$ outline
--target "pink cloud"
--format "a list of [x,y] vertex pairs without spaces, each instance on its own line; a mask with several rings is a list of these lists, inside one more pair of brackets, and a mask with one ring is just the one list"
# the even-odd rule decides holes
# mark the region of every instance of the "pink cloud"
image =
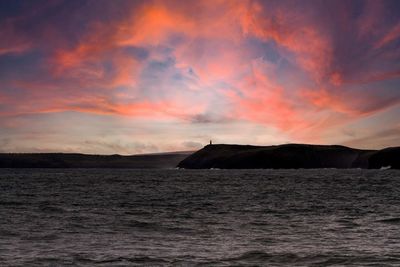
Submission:
[[270,10],[267,8],[255,3],[252,7],[243,23],[244,31],[249,34],[265,40],[271,40],[283,47],[294,53],[299,64],[317,80],[324,78],[331,62],[332,49],[329,37],[315,24],[304,14],[297,10],[285,9],[280,7]]
[[384,37],[375,44],[375,48],[378,49],[384,47],[384,46],[389,44],[400,37],[400,23],[398,23],[385,34]]
[[[362,91],[360,85],[397,79],[400,75],[395,63],[396,49],[388,49],[400,36],[398,24],[385,31],[379,26],[380,21],[371,15],[361,16],[352,22],[345,4],[330,3],[337,13],[333,22],[323,17],[325,13],[289,3],[254,1],[218,1],[179,2],[175,1],[145,1],[133,7],[127,7],[121,16],[89,23],[74,42],[60,44],[53,28],[45,27],[42,37],[51,43],[54,38],[54,45],[40,65],[46,75],[18,80],[6,85],[8,90],[15,88],[22,89],[29,99],[30,106],[21,102],[18,96],[9,94],[6,99],[8,109],[1,111],[3,115],[73,111],[96,114],[168,119],[175,119],[183,121],[218,121],[222,118],[229,120],[248,121],[275,129],[293,136],[308,135],[309,141],[322,134],[326,128],[339,126],[351,120],[356,120],[397,105],[398,101],[391,90],[381,96],[373,91]],[[18,37],[11,23],[3,32],[11,37],[9,42],[0,46],[0,54],[22,53],[39,45],[28,42],[28,37]],[[383,16],[385,7],[372,1],[367,3],[363,12]],[[143,49],[146,55],[142,57],[130,54],[128,49]]]
[[17,34],[14,26],[15,20],[9,19],[4,22],[0,24],[0,37],[2,41],[0,43],[0,56],[6,54],[20,54],[26,52],[32,48],[32,44],[30,40],[23,36]]
[[318,90],[302,90],[301,94],[304,98],[307,101],[315,107],[321,110],[329,110],[344,114],[354,119],[364,117],[390,108],[400,103],[400,98],[393,98],[366,94],[362,95],[357,92],[351,92],[335,90],[328,91],[327,89],[322,89]]

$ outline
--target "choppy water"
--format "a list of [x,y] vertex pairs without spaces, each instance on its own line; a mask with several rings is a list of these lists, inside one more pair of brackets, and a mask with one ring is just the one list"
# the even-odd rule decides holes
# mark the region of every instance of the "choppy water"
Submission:
[[202,265],[217,266],[241,265],[294,266],[400,266],[400,171],[357,170],[141,170],[0,170],[0,266],[58,266],[62,265],[85,266],[177,265],[184,266]]

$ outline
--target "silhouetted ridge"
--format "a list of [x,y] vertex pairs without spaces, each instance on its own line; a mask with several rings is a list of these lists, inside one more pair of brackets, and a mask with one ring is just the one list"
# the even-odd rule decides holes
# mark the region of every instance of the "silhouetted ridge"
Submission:
[[379,168],[387,166],[394,168],[399,168],[400,156],[399,158],[400,148],[391,148],[378,151],[374,150],[362,150],[336,145],[319,145],[297,144],[289,144],[274,146],[229,145],[224,144],[218,145],[209,145],[189,156],[178,164],[180,168],[203,169],[215,168],[228,169],[243,169],[262,168],[285,169],[310,168]]
[[126,156],[118,155],[93,155],[69,153],[0,153],[0,168],[174,168],[178,163],[192,152],[177,152],[175,153],[154,154]]

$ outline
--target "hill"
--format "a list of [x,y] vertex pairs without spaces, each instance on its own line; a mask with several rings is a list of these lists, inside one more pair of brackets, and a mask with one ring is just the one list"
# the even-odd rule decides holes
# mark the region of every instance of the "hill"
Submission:
[[0,153],[0,168],[173,168],[182,160],[194,152],[173,152],[171,153],[149,154],[128,156],[116,155],[93,155],[69,153]]
[[400,158],[400,147],[381,150],[365,150],[357,149],[336,145],[319,145],[297,144],[289,144],[274,146],[226,145],[228,144],[222,144],[218,145],[208,145],[184,159],[178,164],[178,168],[199,169],[219,168],[224,169],[248,169],[259,168],[286,169],[309,168],[379,168],[389,166],[393,168],[399,168]]

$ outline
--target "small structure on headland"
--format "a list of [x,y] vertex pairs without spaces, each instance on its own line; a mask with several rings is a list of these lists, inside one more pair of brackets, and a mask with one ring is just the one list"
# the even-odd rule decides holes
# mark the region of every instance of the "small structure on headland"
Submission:
[[212,141],[211,139],[209,145],[212,145]]

